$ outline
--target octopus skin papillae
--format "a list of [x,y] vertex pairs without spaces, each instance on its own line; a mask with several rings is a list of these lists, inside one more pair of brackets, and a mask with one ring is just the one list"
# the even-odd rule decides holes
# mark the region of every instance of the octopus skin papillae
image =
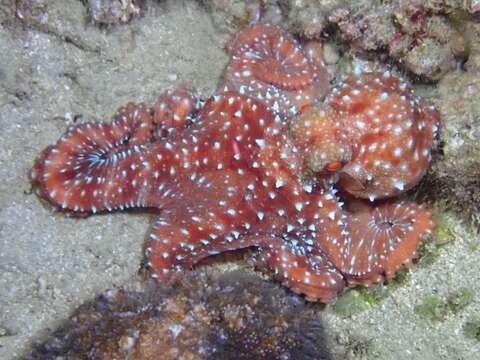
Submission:
[[272,25],[255,25],[244,30],[229,43],[230,62],[215,94],[205,104],[194,98],[185,86],[168,92],[152,107],[130,103],[118,110],[111,122],[74,124],[56,144],[43,150],[30,172],[30,178],[39,195],[57,208],[79,216],[135,208],[158,208],[158,216],[145,247],[148,271],[158,283],[166,283],[180,276],[203,258],[223,252],[250,247],[254,250],[253,260],[257,267],[272,274],[287,287],[313,301],[330,302],[345,286],[373,284],[393,277],[396,271],[416,258],[420,239],[434,228],[431,213],[426,207],[397,197],[418,183],[428,166],[441,119],[435,108],[416,96],[405,80],[387,71],[354,74],[330,88],[321,56],[321,44],[313,42],[303,44],[279,27]]

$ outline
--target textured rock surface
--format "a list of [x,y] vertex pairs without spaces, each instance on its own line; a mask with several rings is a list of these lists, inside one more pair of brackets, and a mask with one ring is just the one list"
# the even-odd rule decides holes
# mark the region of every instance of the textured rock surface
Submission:
[[332,11],[340,8],[345,5],[345,1],[337,0],[279,0],[278,2],[286,20],[286,24],[291,31],[307,38],[319,38],[321,34],[329,24],[328,18]]
[[213,23],[216,29],[219,31],[233,34],[241,28],[258,22],[266,7],[266,1],[260,0],[199,0],[210,14]]
[[37,350],[26,358],[33,359],[50,359],[56,355],[76,359],[91,357],[104,359],[121,358],[144,359],[272,359],[276,358],[328,360],[332,358],[328,351],[320,314],[307,309],[304,302],[275,285],[243,272],[230,272],[222,275],[206,276],[202,275],[197,279],[189,278],[175,293],[149,289],[144,292],[127,292],[120,290],[112,290],[105,293],[98,299],[81,306],[66,323],[43,344],[37,346]]
[[470,24],[467,33],[471,40],[472,46],[471,56],[465,66],[466,71],[459,70],[451,73],[444,77],[438,85],[438,95],[437,103],[443,116],[443,123],[441,152],[430,171],[431,177],[427,179],[425,188],[436,194],[437,198],[442,199],[449,205],[460,211],[465,217],[474,221],[476,225],[480,224],[480,135],[480,49],[476,40],[480,34],[480,26],[476,24]]
[[129,21],[134,17],[140,14],[141,7],[145,2],[142,0],[87,0],[87,10],[92,22],[98,25],[113,25],[119,23],[125,23]]
[[464,9],[465,5],[436,2],[426,2],[415,0],[399,0],[384,2],[373,0],[349,1],[335,1],[304,0],[300,1],[279,1],[290,30],[308,38],[318,38],[322,35],[337,34],[349,48],[372,59],[380,55],[393,59],[402,67],[414,74],[430,80],[438,80],[446,73],[455,68],[456,60],[466,58],[468,50],[459,25],[466,16],[450,16]]

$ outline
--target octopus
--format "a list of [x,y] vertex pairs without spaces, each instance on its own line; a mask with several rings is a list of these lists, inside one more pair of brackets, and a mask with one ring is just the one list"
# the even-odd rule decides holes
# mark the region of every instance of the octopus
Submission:
[[329,84],[323,60],[321,44],[312,40],[303,46],[291,35],[280,27],[266,24],[249,27],[232,40],[227,48],[231,58],[219,87],[219,91],[235,91],[258,99],[283,118],[299,114],[304,109],[325,96],[329,88]]
[[230,45],[231,61],[215,94],[205,103],[198,102],[185,87],[167,93],[151,108],[131,102],[118,110],[111,122],[87,123],[71,126],[55,145],[47,147],[36,161],[30,173],[30,178],[39,195],[59,210],[79,216],[136,208],[157,209],[158,217],[145,245],[148,272],[156,282],[167,283],[176,279],[204,258],[224,252],[247,248],[256,249],[252,260],[259,269],[269,272],[285,286],[313,301],[330,302],[345,287],[357,285],[367,286],[393,277],[400,266],[409,266],[416,257],[421,237],[433,229],[432,213],[424,206],[397,197],[418,183],[429,163],[440,121],[438,111],[413,93],[405,81],[388,72],[359,73],[335,85],[327,95],[319,43],[302,44],[276,25],[256,25],[241,32]]

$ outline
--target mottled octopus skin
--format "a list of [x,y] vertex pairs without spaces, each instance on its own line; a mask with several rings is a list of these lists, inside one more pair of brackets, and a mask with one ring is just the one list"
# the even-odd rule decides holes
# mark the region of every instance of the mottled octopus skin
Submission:
[[[130,103],[119,109],[110,124],[98,123],[88,123],[69,127],[65,135],[60,138],[56,145],[47,147],[35,163],[29,175],[33,184],[38,190],[42,197],[65,211],[70,211],[80,215],[101,211],[142,205],[142,195],[136,196],[134,186],[125,189],[113,186],[123,180],[136,182],[139,177],[136,173],[137,165],[132,162],[131,154],[138,154],[143,147],[152,140],[153,124],[150,111],[143,106]],[[130,170],[123,169],[119,175],[115,170],[119,161],[132,163]]]
[[[182,129],[191,124],[194,114],[198,111],[199,103],[184,85],[172,91],[166,91],[152,109],[147,108],[142,104],[129,103],[117,111],[110,124],[100,123],[88,123],[77,126],[71,126],[55,146],[47,147],[29,174],[33,184],[44,198],[66,211],[72,211],[79,216],[100,211],[133,207],[145,207],[150,206],[142,193],[137,197],[132,195],[136,190],[137,181],[142,180],[141,167],[134,163],[130,165],[129,173],[140,171],[138,176],[129,175],[124,168],[120,174],[114,174],[109,170],[111,166],[116,166],[123,158],[130,162],[132,153],[139,153],[141,148],[147,144],[167,136],[177,129]],[[116,189],[117,193],[112,192],[113,184],[132,177],[132,188],[126,192],[120,187]],[[104,183],[112,185],[105,191],[95,187]],[[130,200],[127,204],[126,199]]]
[[383,72],[363,73],[336,84],[326,101],[338,114],[342,122],[353,151],[353,158],[340,172],[340,187],[356,197],[374,199],[397,196],[416,185],[423,176],[431,159],[431,152],[440,124],[440,115],[434,108],[415,95],[404,80],[393,75],[388,71]]
[[[329,302],[345,287],[346,283],[342,274],[329,259],[322,250],[321,244],[329,238],[334,241],[323,228],[316,231],[294,231],[279,237],[272,237],[261,246],[258,252],[254,257],[254,262],[259,268],[273,273],[275,277],[294,292],[305,295],[308,300],[320,300],[324,302]],[[340,222],[339,226],[343,228],[345,224],[341,219],[337,218]],[[343,235],[336,241],[341,242],[345,241]]]
[[[421,222],[421,226],[413,226],[415,215],[429,220],[429,213],[407,213],[391,211],[388,207],[374,208],[375,213],[349,214],[343,211],[334,190],[301,183],[297,177],[301,163],[299,153],[282,131],[283,124],[279,116],[268,111],[263,104],[251,98],[234,93],[213,96],[190,126],[177,129],[164,139],[133,145],[126,139],[137,140],[144,129],[153,123],[144,108],[129,104],[111,124],[83,124],[70,129],[55,146],[48,148],[33,168],[33,180],[45,198],[55,205],[70,211],[85,213],[133,207],[154,207],[162,209],[145,248],[153,277],[166,281],[203,258],[223,251],[258,245],[257,265],[271,269],[285,285],[313,300],[329,301],[347,284],[368,284],[380,280],[383,275],[391,276],[399,266],[414,257],[420,235],[428,231],[427,220]],[[395,230],[384,230],[384,236],[372,237],[364,224],[373,224],[370,232],[376,233],[386,215]],[[392,243],[387,235],[392,231],[398,241]],[[401,204],[401,210],[416,206]],[[366,241],[368,246],[364,248],[358,245]],[[409,251],[396,252],[406,246]]]
[[295,143],[304,154],[304,162],[305,168],[314,173],[318,177],[331,175],[337,172],[352,160],[353,152],[350,139],[345,131],[343,121],[335,110],[324,104],[319,104],[310,108],[302,114],[289,122],[289,127],[290,135]]
[[191,125],[193,120],[195,117],[201,106],[200,101],[194,98],[187,86],[183,85],[172,90],[168,90],[152,108],[152,119],[155,130],[155,138],[166,138],[176,129],[180,129]]
[[[235,92],[212,97],[201,111],[193,125],[171,134],[167,139],[134,146],[120,141],[139,131],[144,123],[150,123],[147,115],[131,105],[132,114],[111,124],[83,124],[70,129],[54,147],[49,147],[35,165],[32,176],[44,197],[53,204],[69,211],[93,213],[101,211],[134,207],[155,207],[163,209],[146,246],[151,269],[155,277],[166,279],[175,273],[187,268],[204,257],[226,250],[261,244],[266,237],[315,228],[326,237],[340,238],[344,223],[338,223],[340,209],[333,194],[329,190],[313,194],[310,186],[302,186],[296,176],[300,160],[281,129],[283,125],[279,117],[266,110],[264,104]],[[119,153],[111,150],[112,143],[119,147]],[[135,122],[141,115],[147,118],[145,122]]]
[[[416,159],[416,151],[423,146],[431,147],[437,116],[433,108],[424,107],[418,99],[409,99],[413,123],[403,114],[402,101],[412,94],[388,74],[369,74],[355,80],[356,86],[364,85],[366,94],[360,99],[349,98],[357,95],[351,79],[335,90],[327,105],[307,111],[301,121],[287,129],[285,118],[263,101],[235,92],[214,95],[201,109],[185,88],[170,92],[152,109],[130,103],[119,110],[111,123],[87,123],[71,127],[56,145],[47,148],[36,162],[30,174],[32,182],[42,196],[55,206],[78,215],[131,208],[157,208],[160,213],[145,247],[151,276],[163,282],[176,277],[202,259],[220,252],[253,246],[259,250],[253,259],[257,266],[272,272],[282,283],[311,300],[331,301],[346,285],[368,285],[392,277],[400,266],[410,264],[415,257],[421,236],[430,232],[433,227],[430,212],[422,206],[397,200],[344,208],[332,184],[302,177],[310,163],[305,160],[314,148],[318,150],[319,170],[324,167],[332,173],[347,173],[352,164],[366,167],[378,160],[402,166],[390,159],[390,148],[401,146],[398,139],[403,133],[412,134],[415,144],[412,157],[416,167],[426,167],[428,161]],[[373,174],[382,186],[366,187],[370,196],[375,189],[375,198],[385,197],[385,183],[390,175],[398,176],[396,169]],[[375,135],[388,145],[379,152],[371,151],[364,157],[361,146]],[[339,185],[355,195],[350,182],[340,181]],[[357,183],[363,178],[351,175]],[[380,130],[370,126],[370,122],[376,124]],[[393,97],[400,102],[388,102]]]
[[[365,204],[353,212],[334,211],[337,223],[343,229],[340,237],[330,235],[324,231],[300,230],[284,234],[282,238],[273,238],[261,245],[255,260],[260,267],[273,269],[275,276],[285,285],[295,292],[303,294],[310,300],[331,301],[345,286],[360,285],[368,286],[392,278],[401,266],[409,266],[418,255],[417,250],[422,236],[430,234],[434,226],[430,212],[422,205],[404,201],[390,201],[374,206]],[[338,199],[333,200],[326,196],[338,204]]]
[[322,99],[326,94],[329,84],[323,60],[323,53],[320,43],[312,41],[303,46],[290,34],[278,26],[267,24],[260,24],[248,28],[239,33],[235,39],[230,43],[229,49],[231,60],[224,75],[223,80],[219,87],[219,91],[235,91],[256,98],[283,117],[295,115],[318,100]]
[[370,285],[386,279],[391,279],[402,265],[410,266],[412,259],[416,259],[418,255],[417,251],[422,236],[430,234],[434,226],[431,212],[422,205],[400,200],[389,200],[373,205],[366,204],[348,214],[346,222],[346,228],[349,234],[344,242],[340,244],[329,241],[322,243],[324,251],[343,275],[348,284]]

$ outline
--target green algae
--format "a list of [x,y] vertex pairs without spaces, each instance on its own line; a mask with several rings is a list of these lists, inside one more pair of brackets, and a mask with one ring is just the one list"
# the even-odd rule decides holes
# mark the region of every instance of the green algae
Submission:
[[343,317],[350,317],[366,310],[371,306],[380,304],[386,299],[397,289],[405,285],[409,278],[409,270],[406,268],[400,268],[397,272],[394,278],[389,281],[385,284],[380,284],[370,287],[357,288],[349,291],[341,295],[338,299],[333,308],[335,313]]
[[448,312],[447,307],[445,302],[441,300],[439,296],[435,295],[429,295],[416,305],[415,309],[415,313],[420,317],[433,323],[437,323],[442,322],[446,319]]
[[431,265],[436,262],[441,253],[441,249],[455,240],[455,236],[451,230],[445,215],[441,213],[437,213],[434,218],[436,226],[432,235],[423,237],[418,250],[419,256],[419,266],[426,266]]
[[480,342],[480,319],[473,319],[466,322],[463,328],[464,333],[467,338]]
[[386,299],[397,289],[405,285],[409,278],[409,270],[406,268],[402,268],[397,271],[394,278],[390,280],[387,284],[380,284],[369,288],[365,288],[359,289],[362,295],[366,302],[372,305],[377,305]]
[[369,305],[360,290],[354,289],[347,292],[340,297],[336,302],[333,308],[334,312],[339,315],[343,317],[350,317],[356,314],[364,311],[368,309]]
[[474,295],[472,291],[465,288],[463,288],[453,293],[447,297],[446,301],[448,308],[453,314],[457,314],[461,311],[473,301]]
[[429,295],[422,300],[418,302],[415,308],[415,312],[418,316],[435,324],[445,321],[448,317],[448,316],[457,314],[470,304],[473,300],[473,294],[469,289],[463,288],[449,294],[444,299],[438,295]]

